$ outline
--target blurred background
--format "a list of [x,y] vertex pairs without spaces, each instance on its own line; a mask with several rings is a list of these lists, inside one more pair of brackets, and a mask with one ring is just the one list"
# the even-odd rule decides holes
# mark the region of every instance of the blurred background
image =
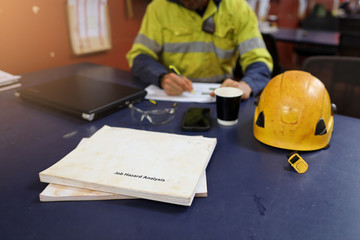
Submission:
[[[111,38],[111,49],[103,51],[79,55],[73,53],[69,34],[67,4],[67,0],[0,0],[0,69],[13,74],[21,74],[57,66],[86,61],[106,65],[120,69],[129,70],[125,55],[130,48],[139,29],[143,15],[150,0],[107,0]],[[279,65],[284,69],[299,69],[307,57],[315,55],[356,55],[356,46],[352,46],[350,51],[340,50],[341,35],[350,33],[352,37],[360,34],[360,25],[359,0],[354,1],[336,0],[247,0],[257,14],[261,31],[266,34],[274,36]],[[298,34],[294,38],[304,37],[309,38],[318,32],[329,32],[334,35],[323,35],[324,41],[330,36],[335,39],[333,45],[322,46],[317,43],[313,44],[303,40],[285,39],[283,34],[290,34],[290,30],[302,30],[299,32],[293,31],[292,34]],[[85,1],[78,0],[80,4]],[[317,41],[322,41],[321,36]]]

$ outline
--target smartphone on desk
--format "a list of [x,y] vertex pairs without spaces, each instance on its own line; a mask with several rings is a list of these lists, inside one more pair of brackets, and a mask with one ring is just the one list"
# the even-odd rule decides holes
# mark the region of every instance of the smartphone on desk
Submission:
[[211,123],[210,114],[210,108],[190,108],[186,111],[182,124],[182,130],[187,131],[206,131],[210,129],[210,121]]

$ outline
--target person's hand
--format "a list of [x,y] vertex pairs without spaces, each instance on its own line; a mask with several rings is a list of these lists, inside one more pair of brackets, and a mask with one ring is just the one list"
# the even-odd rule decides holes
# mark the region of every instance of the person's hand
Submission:
[[190,92],[193,90],[192,83],[189,79],[184,76],[180,76],[174,73],[168,73],[170,74],[166,74],[161,78],[161,82],[160,84],[161,86],[164,90],[166,94],[174,96],[179,95],[186,91]]
[[[226,79],[221,85],[220,87],[233,87],[241,89],[243,92],[243,94],[241,98],[243,100],[245,100],[249,98],[252,92],[252,90],[251,88],[246,82],[242,81],[239,82],[231,79]],[[215,96],[215,93],[213,92],[212,91],[211,96]]]

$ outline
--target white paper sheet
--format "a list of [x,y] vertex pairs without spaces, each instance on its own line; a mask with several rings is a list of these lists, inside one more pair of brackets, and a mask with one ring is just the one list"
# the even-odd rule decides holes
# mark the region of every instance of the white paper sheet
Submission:
[[193,85],[194,93],[186,92],[185,92],[180,96],[170,96],[166,94],[164,90],[154,85],[150,85],[145,89],[147,92],[146,99],[159,100],[179,102],[200,102],[204,103],[211,102],[215,102],[215,97],[210,97],[210,93],[217,88],[219,88],[221,84],[217,83],[193,83]]
[[13,75],[9,73],[5,72],[1,70],[0,71],[0,86],[3,86],[8,85],[13,83],[17,83],[21,77],[22,76],[17,75]]

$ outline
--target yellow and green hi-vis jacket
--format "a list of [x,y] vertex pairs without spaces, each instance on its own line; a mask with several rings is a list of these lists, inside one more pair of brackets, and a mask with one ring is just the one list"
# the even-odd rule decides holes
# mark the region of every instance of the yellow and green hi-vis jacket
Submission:
[[[270,72],[273,66],[271,56],[267,50],[261,35],[258,29],[258,22],[255,14],[245,0],[222,0],[217,7],[213,0],[210,0],[206,9],[202,16],[195,11],[189,10],[180,4],[166,0],[153,0],[148,6],[139,32],[130,51],[128,52],[127,57],[130,66],[132,69],[134,59],[141,54],[149,56],[159,62],[168,69],[169,64],[176,66],[183,75],[196,82],[220,82],[227,78],[231,78],[236,61],[240,55],[240,64],[244,72],[247,67],[253,63],[260,62],[264,63]],[[214,18],[215,28],[214,33],[209,33],[202,30],[203,23],[210,17]]]

